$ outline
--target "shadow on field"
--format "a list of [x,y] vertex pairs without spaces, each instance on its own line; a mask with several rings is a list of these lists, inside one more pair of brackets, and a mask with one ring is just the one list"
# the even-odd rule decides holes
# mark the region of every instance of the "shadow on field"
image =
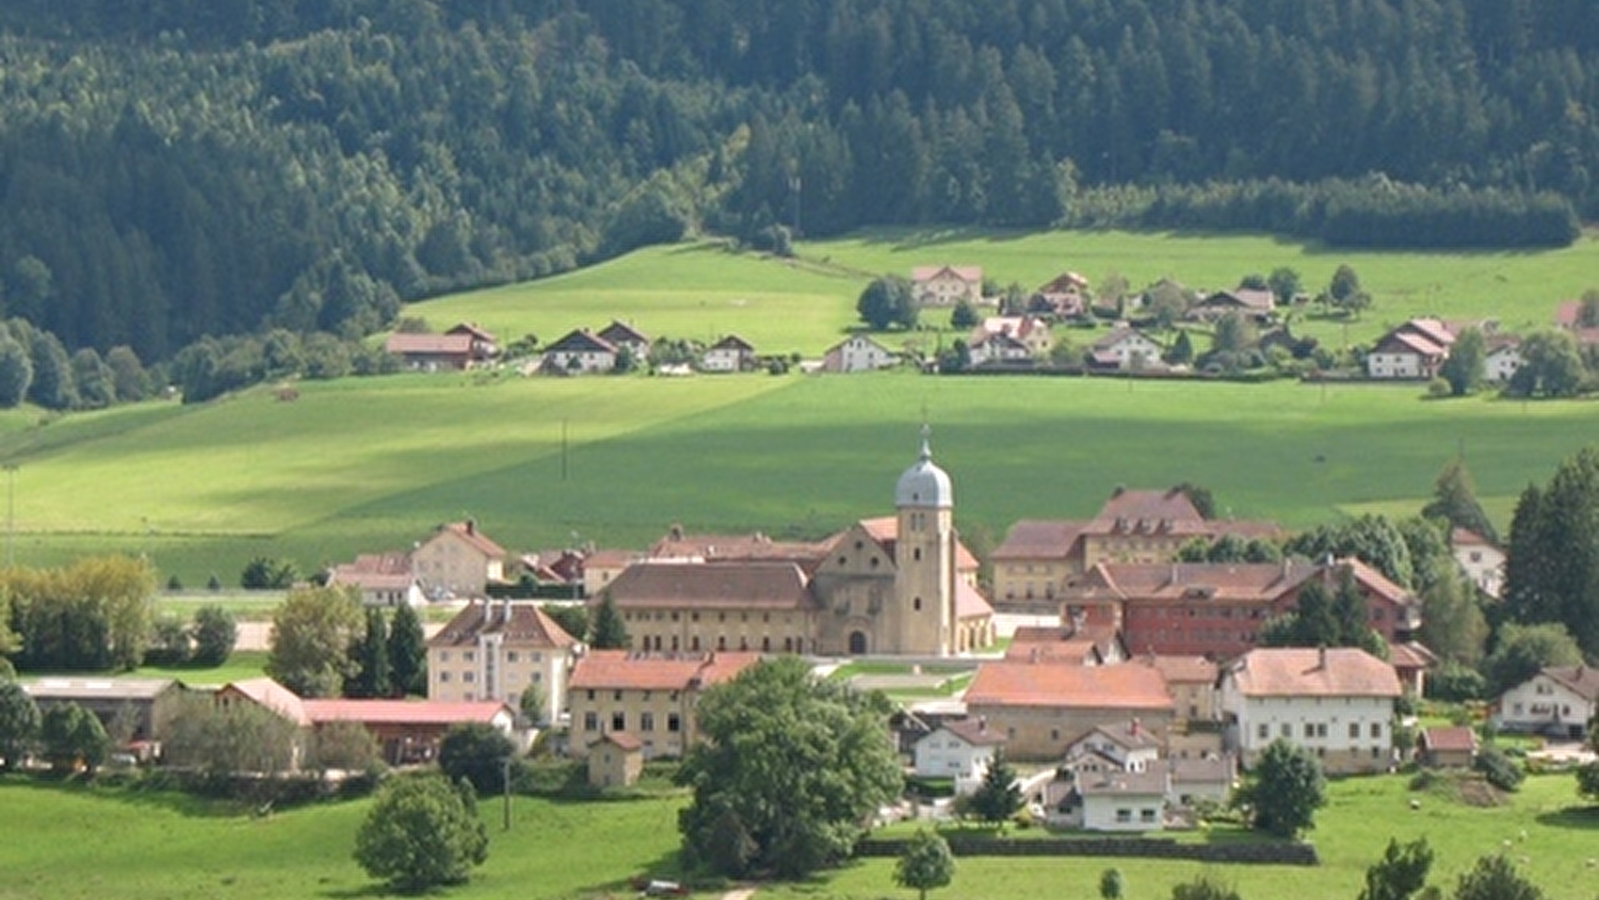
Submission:
[[126,782],[115,776],[102,776],[93,781],[87,781],[76,775],[65,779],[50,774],[7,778],[7,785],[42,791],[77,794],[126,803],[134,806],[171,811],[188,817],[205,818],[230,818],[247,816],[250,812],[247,806],[235,802],[204,798],[169,789],[142,786],[135,782]]
[[1599,806],[1571,806],[1555,812],[1542,813],[1535,818],[1538,823],[1550,827],[1594,831],[1599,831]]

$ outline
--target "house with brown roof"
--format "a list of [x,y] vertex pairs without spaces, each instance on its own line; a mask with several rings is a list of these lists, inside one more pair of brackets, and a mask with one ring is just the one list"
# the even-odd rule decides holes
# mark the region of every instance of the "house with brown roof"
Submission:
[[475,598],[485,596],[487,584],[503,582],[506,551],[480,531],[474,519],[461,522],[446,523],[439,526],[431,536],[412,551],[411,558],[413,572],[430,600],[448,597]]
[[133,741],[160,741],[187,692],[183,683],[173,679],[45,676],[34,681],[22,682],[21,687],[43,714],[53,707],[75,704],[96,717],[111,735]]
[[1260,324],[1270,323],[1275,318],[1275,295],[1269,290],[1241,288],[1214,292],[1198,300],[1187,312],[1187,318],[1199,321],[1214,321],[1230,313],[1236,312]]
[[1456,337],[1455,331],[1446,322],[1433,318],[1415,318],[1406,322],[1379,338],[1366,357],[1367,376],[1374,379],[1428,379],[1436,376]]
[[618,549],[597,549],[584,552],[581,573],[583,596],[591,598],[598,597],[605,588],[628,567],[644,558],[644,554],[632,550]]
[[1474,764],[1478,748],[1478,742],[1475,730],[1468,726],[1422,728],[1417,745],[1417,754],[1422,764],[1436,768],[1471,768]]
[[473,342],[469,335],[444,334],[425,334],[398,332],[389,336],[385,343],[385,352],[400,357],[403,367],[421,371],[462,370],[469,368],[474,363]]
[[426,642],[429,699],[444,702],[502,701],[519,710],[523,693],[532,690],[541,701],[540,722],[555,722],[566,707],[567,678],[579,642],[533,602],[487,601],[467,605]]
[[1091,366],[1101,369],[1128,371],[1148,370],[1161,367],[1162,345],[1132,326],[1123,325],[1116,328],[1097,340],[1091,345],[1088,358]]
[[1281,533],[1274,522],[1204,518],[1180,489],[1154,491],[1117,489],[1093,518],[1087,521],[1055,520],[1022,520],[1015,523],[992,556],[995,599],[1007,608],[1054,610],[1067,582],[1101,562],[1167,562],[1187,543],[1198,538],[1212,542],[1225,535],[1247,538],[1271,538]]
[[820,369],[825,372],[844,373],[871,371],[897,366],[902,360],[901,355],[889,349],[867,335],[856,334],[826,349]]
[[754,368],[756,359],[754,346],[737,335],[730,334],[725,336],[704,351],[701,358],[701,368],[708,372],[736,372],[747,371]]
[[351,588],[358,591],[363,605],[374,607],[422,606],[428,601],[421,582],[415,575],[409,554],[399,553],[359,554],[353,562],[336,565],[328,572],[328,586]]
[[1008,753],[1014,760],[1059,761],[1069,742],[1098,726],[1112,726],[1135,719],[1158,740],[1164,739],[1173,717],[1174,705],[1161,674],[1150,666],[1131,663],[1089,667],[1055,660],[983,662],[964,696],[969,715],[987,718],[988,727],[1005,733]]
[[1525,359],[1521,351],[1521,340],[1518,336],[1504,334],[1491,336],[1487,340],[1487,350],[1483,362],[1483,377],[1488,382],[1501,385],[1508,383],[1525,363]]
[[1006,740],[997,729],[990,729],[985,719],[979,717],[947,721],[917,741],[914,750],[914,773],[919,778],[953,778],[955,794],[960,795],[975,792]]
[[617,366],[618,346],[584,329],[579,329],[568,333],[552,344],[546,346],[541,357],[540,370],[548,374],[569,375],[610,372]]
[[1005,658],[1020,661],[1059,660],[1084,665],[1105,665],[1126,661],[1128,655],[1115,626],[1090,626],[1083,622],[1078,623],[1055,626],[1019,626],[1013,631],[1010,644],[1006,647]]
[[589,785],[600,788],[629,786],[636,784],[642,773],[644,760],[643,742],[627,732],[607,732],[593,742],[587,755],[587,770]]
[[1251,651],[1224,669],[1221,685],[1222,707],[1228,723],[1228,736],[1245,766],[1252,765],[1269,744],[1281,738],[1316,755],[1327,773],[1339,774],[1386,771],[1395,763],[1392,727],[1395,703],[1401,694],[1401,684],[1392,666],[1358,648],[1264,648]]
[[571,718],[569,755],[585,758],[603,734],[628,733],[641,742],[644,758],[679,757],[699,738],[694,710],[702,690],[730,679],[759,660],[758,653],[716,652],[659,654],[614,650],[591,650],[579,658],[573,670],[568,698]]
[[1498,700],[1495,721],[1502,730],[1545,734],[1573,739],[1583,738],[1599,704],[1599,668],[1585,665],[1558,667],[1546,667],[1529,679],[1507,690]]
[[444,335],[453,337],[464,336],[470,339],[470,353],[474,362],[486,362],[499,355],[500,349],[495,335],[474,322],[462,322],[452,326]]
[[761,535],[689,535],[676,528],[650,550],[650,559],[631,565],[589,601],[596,605],[607,595],[623,616],[635,647],[658,652],[728,650],[796,653],[954,655],[989,646],[995,639],[992,608],[977,586],[978,561],[961,542],[953,526],[953,493],[949,476],[933,462],[925,441],[921,458],[901,475],[895,491],[897,516],[861,520],[821,543],[775,542]]
[[1162,675],[1173,698],[1175,719],[1185,723],[1213,722],[1220,719],[1218,687],[1219,668],[1216,662],[1199,655],[1151,655],[1142,656],[1138,661],[1156,668]]
[[918,307],[952,307],[963,301],[976,305],[982,302],[983,269],[977,266],[922,266],[913,268],[911,276],[912,292],[914,301]]
[[613,319],[609,325],[597,332],[596,336],[619,350],[625,349],[630,352],[635,360],[642,362],[648,357],[652,343],[649,337],[629,324]]
[[1054,342],[1050,326],[1041,318],[1031,315],[1016,316],[997,316],[985,318],[971,333],[967,341],[971,365],[977,366],[992,362],[1028,362],[1047,355]]

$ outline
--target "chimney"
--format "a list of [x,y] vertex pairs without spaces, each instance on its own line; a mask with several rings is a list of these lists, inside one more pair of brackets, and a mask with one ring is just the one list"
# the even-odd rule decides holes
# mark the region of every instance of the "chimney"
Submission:
[[510,623],[512,615],[512,602],[510,598],[505,598],[502,602],[502,624],[508,626]]
[[1131,721],[1130,733],[1137,738],[1141,733],[1141,720],[1135,717]]
[[986,716],[978,716],[978,727],[980,733],[986,733],[986,729],[987,723]]
[[471,535],[476,535],[475,519],[469,518],[465,522],[465,526],[466,534]]
[[1324,644],[1318,647],[1318,669],[1326,670],[1327,666],[1327,648]]
[[492,601],[486,597],[483,600],[483,609],[482,624],[485,628],[492,624]]

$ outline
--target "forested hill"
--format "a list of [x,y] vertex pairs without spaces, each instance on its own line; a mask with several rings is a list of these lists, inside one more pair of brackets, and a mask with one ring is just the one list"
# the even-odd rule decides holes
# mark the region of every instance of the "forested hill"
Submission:
[[1599,215],[1599,3],[1577,0],[480,0],[9,0],[0,11],[0,272],[4,315],[24,317],[75,347],[130,345],[144,360],[163,359],[202,335],[282,328],[361,334],[386,324],[402,300],[454,288],[534,276],[702,228],[760,241],[782,241],[784,225],[815,235],[883,223],[1148,225],[1267,229],[1349,243],[1464,245],[1560,244],[1576,236],[1575,215]]

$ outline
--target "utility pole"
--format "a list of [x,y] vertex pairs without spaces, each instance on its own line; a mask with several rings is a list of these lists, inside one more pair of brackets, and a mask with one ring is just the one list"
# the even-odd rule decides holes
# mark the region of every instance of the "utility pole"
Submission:
[[15,502],[15,479],[18,466],[14,463],[7,463],[3,465],[7,473],[8,487],[7,497],[8,501],[7,530],[7,554],[6,565],[7,569],[14,568]]
[[509,831],[511,826],[511,757],[507,756],[502,761],[503,803],[503,830]]

